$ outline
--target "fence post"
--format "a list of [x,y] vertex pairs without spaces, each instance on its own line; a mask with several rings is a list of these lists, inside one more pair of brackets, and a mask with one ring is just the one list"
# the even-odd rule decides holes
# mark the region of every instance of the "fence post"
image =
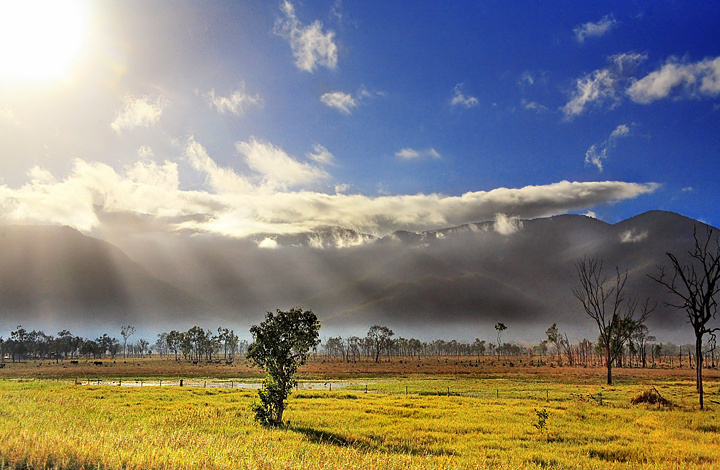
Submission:
[[449,398],[450,394],[450,387],[447,387],[447,395]]
[[180,381],[179,386],[182,387],[183,385],[183,379],[180,379]]
[[123,380],[119,379],[119,386],[122,386],[122,381]]
[[332,383],[329,383],[329,391],[332,391]]
[[546,390],[546,401],[549,401],[549,390]]
[[499,399],[499,389],[496,389],[496,398]]
[[369,393],[368,392],[368,386],[366,383],[365,390],[365,394]]
[[408,387],[407,386],[405,387],[406,391],[405,389],[406,395],[407,397],[408,393]]

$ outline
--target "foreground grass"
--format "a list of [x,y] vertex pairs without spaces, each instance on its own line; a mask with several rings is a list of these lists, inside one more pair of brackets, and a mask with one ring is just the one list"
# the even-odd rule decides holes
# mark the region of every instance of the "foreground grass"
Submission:
[[[255,396],[253,391],[165,387],[130,388],[46,382],[0,382],[0,462],[10,468],[174,469],[327,469],[358,468],[397,469],[540,468],[627,469],[720,468],[720,417],[717,410],[695,410],[692,381],[666,381],[657,385],[663,396],[671,399],[677,406],[659,408],[654,405],[630,405],[630,398],[648,387],[644,384],[622,384],[612,387],[519,377],[487,379],[444,377],[377,380],[372,394],[359,390],[297,392],[291,396],[286,429],[264,429],[253,422],[250,406]],[[535,409],[548,409],[549,417],[545,431],[537,431]],[[596,399],[602,393],[603,405]]]

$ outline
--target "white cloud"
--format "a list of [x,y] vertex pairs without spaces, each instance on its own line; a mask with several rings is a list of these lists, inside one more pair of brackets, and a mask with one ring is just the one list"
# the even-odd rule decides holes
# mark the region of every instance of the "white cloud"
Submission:
[[570,101],[562,109],[566,117],[570,118],[582,114],[590,104],[601,105],[608,103],[611,108],[617,105],[620,101],[618,94],[618,89],[629,80],[631,74],[639,63],[647,59],[647,55],[634,53],[626,53],[609,57],[611,64],[605,68],[596,70],[576,80]]
[[337,91],[339,92],[331,92],[323,94],[320,99],[323,103],[332,108],[334,108],[346,114],[349,114],[358,107],[358,102],[349,94]]
[[411,159],[415,159],[421,157],[430,157],[434,159],[438,159],[442,156],[433,148],[418,151],[410,148],[405,148],[395,153],[397,157],[410,160]]
[[624,124],[619,124],[616,128],[610,135],[610,139],[615,139],[619,137],[625,136],[629,134],[630,130],[628,126]]
[[152,100],[147,96],[140,98],[135,98],[128,94],[123,99],[123,108],[116,114],[116,118],[110,125],[113,130],[119,134],[124,130],[140,127],[149,127],[159,122],[167,102],[161,97]]
[[308,26],[304,26],[297,18],[294,7],[289,1],[285,0],[280,7],[286,18],[276,20],[274,32],[287,40],[291,46],[296,66],[302,71],[313,72],[317,65],[325,66],[330,69],[336,69],[338,56],[338,49],[334,39],[335,34],[332,30],[324,33],[322,23],[317,20]]
[[577,41],[581,43],[585,41],[586,38],[591,37],[599,37],[604,35],[617,26],[618,23],[612,15],[605,15],[602,19],[595,23],[589,22],[579,26],[573,29]]
[[267,237],[257,243],[259,248],[271,249],[275,249],[279,246],[276,239],[269,237]]
[[[598,205],[632,198],[655,191],[658,185],[617,182],[561,182],[548,185],[470,192],[457,196],[431,194],[367,196],[359,194],[325,193],[305,189],[289,190],[282,185],[266,184],[269,177],[285,181],[313,183],[326,175],[311,166],[304,166],[273,145],[253,140],[238,144],[250,167],[257,175],[244,175],[216,163],[201,144],[190,138],[184,156],[195,171],[208,178],[208,187],[202,191],[181,189],[178,165],[173,162],[139,161],[118,171],[106,164],[76,160],[68,176],[60,177],[38,166],[29,171],[29,182],[16,189],[0,184],[0,221],[7,223],[60,224],[72,226],[89,233],[118,230],[208,233],[232,237],[304,232],[323,226],[350,228],[362,233],[385,235],[396,230],[428,230],[487,220],[497,221],[497,229],[508,232],[517,218],[531,218],[589,209]],[[266,161],[270,169],[262,167],[256,160]]]
[[293,186],[315,183],[329,177],[325,171],[311,165],[297,161],[281,149],[269,143],[262,142],[252,138],[247,142],[236,142],[236,148],[245,158],[248,165],[251,169],[264,177],[264,183],[270,186],[278,186],[282,187]]
[[318,163],[323,164],[334,164],[334,155],[330,152],[323,146],[318,144],[313,144],[313,152],[305,154],[308,158]]
[[252,191],[253,187],[250,181],[244,177],[236,173],[231,169],[219,167],[214,160],[210,157],[205,148],[191,137],[188,142],[185,154],[190,163],[195,170],[206,175],[207,181],[213,190],[222,193],[248,192]]
[[607,140],[598,145],[594,144],[588,149],[585,155],[585,161],[586,165],[594,165],[599,171],[603,171],[603,162],[608,156],[608,152],[617,145],[617,140],[621,137],[625,137],[630,133],[630,128],[624,124],[619,124],[612,132]]
[[510,235],[517,232],[522,229],[523,224],[518,217],[507,217],[505,214],[499,213],[495,215],[494,221],[493,228],[497,233],[504,235]]
[[637,103],[646,104],[668,97],[676,90],[684,91],[691,96],[717,96],[720,92],[720,56],[713,59],[707,59],[693,63],[679,63],[676,58],[671,58],[659,69],[638,80],[634,80],[626,92],[630,99]]
[[211,105],[212,105],[221,113],[229,113],[237,116],[241,116],[249,106],[257,106],[261,104],[262,100],[259,95],[251,95],[245,92],[245,86],[243,82],[239,89],[233,91],[229,96],[225,97],[216,95],[214,90],[211,90],[206,96]]
[[461,106],[467,108],[471,108],[477,106],[479,103],[478,99],[473,96],[463,94],[463,84],[461,83],[456,85],[453,92],[453,96],[451,100],[451,106]]
[[153,150],[150,146],[144,145],[143,145],[138,148],[137,152],[138,156],[139,156],[144,159],[148,159],[152,158],[154,154]]
[[633,230],[629,230],[619,234],[619,239],[621,243],[636,243],[644,240],[648,238],[649,234],[648,230],[637,233]]

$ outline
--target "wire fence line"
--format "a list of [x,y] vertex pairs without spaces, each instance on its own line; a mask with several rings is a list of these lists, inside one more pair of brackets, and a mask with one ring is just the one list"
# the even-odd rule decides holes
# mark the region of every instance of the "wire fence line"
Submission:
[[[309,381],[297,383],[295,391],[325,391],[329,392],[342,390],[353,393],[390,395],[454,397],[505,400],[565,401],[592,402],[602,405],[615,403],[623,399],[617,392],[591,392],[570,386],[567,391],[548,388],[518,389],[503,389],[498,387],[466,388],[454,388],[450,386],[438,387],[415,385],[385,387],[377,382]],[[195,380],[176,379],[172,380],[159,380],[121,379],[113,380],[84,378],[73,381],[77,385],[116,386],[123,387],[181,387],[219,389],[254,390],[262,388],[262,382]]]

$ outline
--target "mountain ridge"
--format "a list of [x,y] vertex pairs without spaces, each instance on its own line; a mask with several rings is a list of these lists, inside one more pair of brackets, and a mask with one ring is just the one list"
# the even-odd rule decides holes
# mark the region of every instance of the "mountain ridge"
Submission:
[[[478,336],[470,331],[489,329],[499,320],[513,326],[515,334],[538,336],[553,322],[580,335],[593,335],[593,325],[579,310],[570,288],[576,282],[575,263],[587,256],[600,256],[608,267],[629,271],[628,288],[639,295],[650,296],[662,305],[667,294],[646,275],[667,262],[666,251],[684,253],[692,240],[693,228],[704,224],[671,212],[652,211],[612,224],[581,215],[570,214],[524,220],[488,221],[419,232],[397,231],[380,239],[337,227],[301,236],[276,236],[274,250],[260,245],[265,238],[227,239],[211,236],[190,237],[167,234],[141,234],[107,242],[84,235],[70,227],[26,226],[0,226],[0,297],[4,312],[0,327],[8,330],[17,325],[79,329],[132,323],[159,332],[198,324],[204,327],[229,326],[241,330],[261,320],[266,311],[300,305],[317,311],[326,331],[357,331],[379,322],[419,336],[429,331]],[[672,334],[685,327],[682,315],[661,307],[650,322],[654,329]]]

